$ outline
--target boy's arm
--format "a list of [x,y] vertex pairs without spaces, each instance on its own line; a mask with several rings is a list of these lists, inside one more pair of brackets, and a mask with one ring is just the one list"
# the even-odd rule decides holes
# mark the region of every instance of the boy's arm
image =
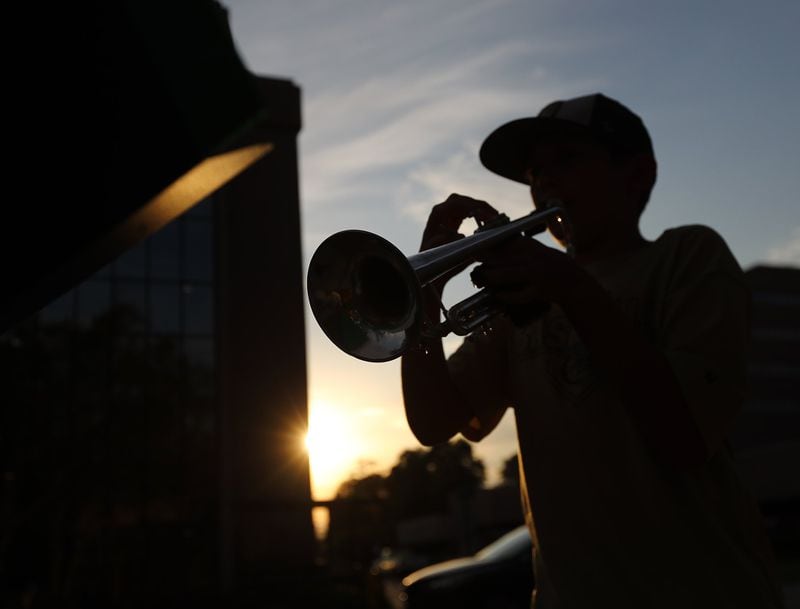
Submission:
[[450,375],[440,339],[433,339],[426,342],[423,348],[406,352],[403,356],[401,363],[403,395],[407,420],[414,435],[423,445],[430,446],[446,441],[463,429],[467,427],[473,416]]
[[[428,339],[417,349],[407,351],[401,360],[402,384],[406,415],[411,430],[422,444],[429,446],[446,441],[459,432],[470,441],[479,441],[497,426],[505,413],[508,400],[505,389],[503,324],[501,319],[495,325],[490,335],[469,336],[448,362],[444,354],[441,339]],[[429,302],[429,319],[436,319],[439,313],[437,303]]]
[[[429,446],[446,441],[459,432],[474,442],[489,433],[499,422],[505,409],[475,408],[476,400],[463,388],[458,386],[452,375],[443,351],[441,338],[424,339],[421,348],[405,352],[401,362],[403,395],[407,420],[413,433],[422,444]],[[452,193],[446,201],[434,207],[428,219],[420,249],[422,251],[463,237],[458,231],[463,219],[470,217],[486,222],[496,216],[497,212],[488,203]],[[442,293],[445,283],[456,272],[455,270],[424,291],[427,318],[433,322],[440,317],[438,296]],[[496,383],[502,381],[487,374],[478,379],[471,378],[479,383]],[[478,354],[470,353],[465,359],[478,358]]]

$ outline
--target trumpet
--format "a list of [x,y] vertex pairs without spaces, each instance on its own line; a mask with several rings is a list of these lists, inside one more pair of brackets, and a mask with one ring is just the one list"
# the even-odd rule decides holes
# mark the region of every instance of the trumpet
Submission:
[[476,261],[479,255],[512,238],[531,237],[544,231],[550,222],[559,223],[569,254],[571,229],[566,213],[554,200],[547,207],[512,221],[504,214],[499,214],[493,221],[479,226],[473,235],[407,257],[389,241],[375,234],[360,230],[345,230],[328,237],[316,250],[309,264],[307,286],[312,313],[325,334],[339,348],[353,357],[370,362],[385,362],[399,357],[406,351],[419,345],[421,337],[434,336],[443,337],[451,333],[464,336],[486,325],[489,320],[505,310],[493,297],[491,291],[485,288],[447,309],[440,303],[445,320],[436,324],[424,316],[422,290],[443,275],[463,268]]

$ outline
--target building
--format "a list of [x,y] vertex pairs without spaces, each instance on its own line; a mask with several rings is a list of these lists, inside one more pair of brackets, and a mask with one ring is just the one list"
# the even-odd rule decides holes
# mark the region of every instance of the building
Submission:
[[308,460],[301,447],[307,419],[303,298],[295,137],[300,129],[299,89],[286,80],[258,79],[263,93],[270,98],[271,118],[259,127],[274,149],[235,180],[6,333],[0,343],[2,397],[2,491],[3,536],[0,595],[22,604],[28,599],[84,607],[204,606],[223,599],[226,607],[285,597],[290,606],[304,606],[302,580],[312,575],[314,554]]
[[800,546],[800,459],[800,268],[757,266],[745,272],[751,292],[751,341],[748,362],[748,399],[731,435],[731,440],[742,476],[759,501],[771,538],[780,556],[796,556]]

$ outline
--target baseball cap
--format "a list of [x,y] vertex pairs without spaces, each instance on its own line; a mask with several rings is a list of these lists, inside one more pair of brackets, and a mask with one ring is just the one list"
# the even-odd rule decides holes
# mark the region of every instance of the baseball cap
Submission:
[[553,102],[544,107],[537,116],[517,119],[500,126],[485,139],[480,150],[480,158],[483,165],[493,172],[509,179],[526,184],[525,167],[529,154],[543,135],[563,133],[580,133],[589,135],[614,152],[654,156],[651,139],[640,117],[619,102],[600,93]]

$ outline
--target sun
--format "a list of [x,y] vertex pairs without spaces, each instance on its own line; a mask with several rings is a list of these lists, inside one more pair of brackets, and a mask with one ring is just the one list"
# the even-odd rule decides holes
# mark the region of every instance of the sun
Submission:
[[324,401],[314,400],[310,405],[308,430],[304,438],[304,444],[309,456],[313,493],[316,499],[333,498],[340,483],[347,479],[355,467],[360,454],[361,442],[344,410]]

